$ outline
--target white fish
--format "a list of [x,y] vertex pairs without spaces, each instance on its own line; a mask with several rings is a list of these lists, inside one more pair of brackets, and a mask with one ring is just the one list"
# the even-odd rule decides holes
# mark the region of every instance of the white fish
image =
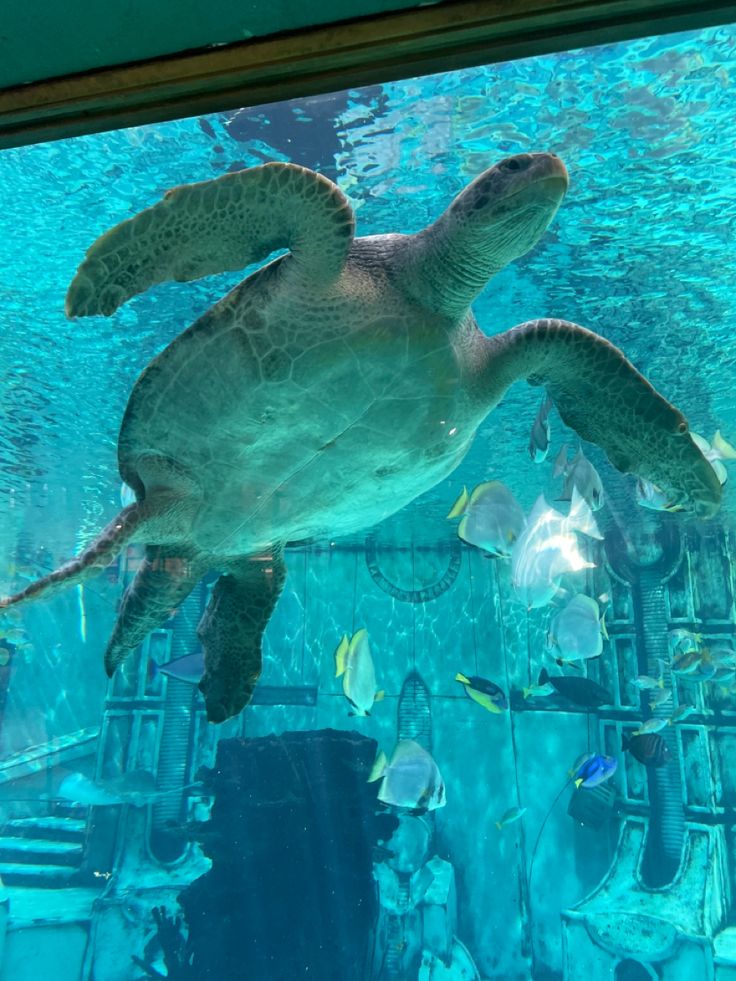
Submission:
[[720,430],[717,430],[710,443],[705,438],[694,432],[690,433],[691,437],[702,454],[711,465],[722,486],[726,482],[728,475],[722,460],[736,460],[736,449],[722,437]]
[[649,697],[649,705],[652,707],[664,704],[672,699],[672,688],[662,688],[658,690],[651,690]]
[[568,446],[564,444],[555,461],[553,476],[558,478],[561,474],[564,478],[563,490],[558,500],[571,500],[574,487],[594,512],[603,506],[604,496],[602,481],[596,469],[585,456],[581,447],[571,461],[567,461]]
[[725,666],[717,665],[715,671],[710,680],[714,683],[724,687],[729,686],[736,678],[736,668],[729,666]]
[[636,486],[636,498],[640,506],[657,511],[665,511],[670,513],[674,513],[683,510],[683,505],[673,502],[661,489],[651,482],[643,478],[638,478]]
[[498,480],[479,484],[469,496],[465,487],[453,506],[447,518],[461,517],[457,532],[461,539],[495,557],[509,557],[512,547],[524,527],[524,515],[522,509],[509,489]]
[[343,691],[353,710],[351,714],[363,717],[369,715],[374,702],[383,698],[384,692],[376,690],[376,676],[366,628],[360,628],[350,640],[344,635],[335,653],[336,669],[335,677],[343,676]]
[[423,813],[446,805],[445,785],[438,767],[432,756],[421,746],[413,740],[402,740],[397,745],[388,764],[384,753],[380,751],[369,777],[369,782],[381,779],[381,784],[378,791],[378,799],[389,805]]
[[689,704],[681,704],[675,711],[669,720],[671,724],[674,724],[682,721],[697,711],[696,706]]
[[602,538],[590,509],[576,488],[573,489],[569,514],[565,516],[548,505],[542,495],[538,498],[523,530],[512,550],[512,583],[517,594],[529,609],[547,605],[559,590],[559,581],[564,574],[592,567],[594,563],[585,560],[580,551],[576,533],[581,533],[594,538]]
[[124,803],[123,798],[107,789],[103,786],[94,782],[82,774],[77,772],[64,777],[58,791],[58,796],[71,802],[82,805],[108,806],[117,805]]
[[656,679],[648,675],[639,675],[629,683],[640,691],[645,690],[651,690],[664,687],[664,681],[662,676]]
[[23,628],[15,627],[11,627],[4,629],[0,629],[0,638],[6,640],[15,645],[22,644],[28,640],[26,632]]
[[686,654],[692,652],[699,652],[701,643],[703,639],[703,635],[683,628],[677,628],[670,631],[668,635],[668,644],[670,656],[674,659],[679,655]]
[[191,784],[166,791],[157,791],[155,776],[147,770],[137,770],[124,773],[116,777],[94,781],[79,772],[70,773],[61,781],[57,796],[74,803],[87,806],[114,806],[122,804],[129,804],[140,807],[169,794],[179,793],[183,790],[200,784]]
[[710,653],[711,659],[720,667],[727,667],[736,668],[736,652],[733,648],[727,647],[718,647],[714,648],[710,647]]
[[499,830],[506,826],[519,820],[528,809],[525,807],[514,806],[504,812],[500,819],[495,822],[495,826]]
[[529,453],[533,462],[542,463],[546,458],[549,450],[551,435],[551,428],[549,420],[549,413],[553,405],[552,399],[547,396],[543,400],[535,417],[530,434]]
[[548,635],[548,646],[553,652],[558,662],[583,660],[600,656],[603,648],[603,638],[608,636],[605,625],[605,613],[601,615],[597,600],[582,594],[577,594],[567,604],[564,609],[553,618]]
[[655,718],[653,717],[642,724],[638,729],[634,730],[633,735],[641,735],[659,732],[669,724],[669,719],[665,718]]

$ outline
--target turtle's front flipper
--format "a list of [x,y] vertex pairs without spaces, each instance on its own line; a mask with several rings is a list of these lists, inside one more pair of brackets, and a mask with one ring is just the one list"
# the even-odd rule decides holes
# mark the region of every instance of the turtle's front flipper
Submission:
[[164,623],[179,604],[183,602],[209,567],[209,562],[188,547],[148,545],[146,549],[145,556],[131,584],[126,589],[115,626],[107,647],[104,661],[107,674],[111,677],[120,663],[126,658],[130,651],[143,641],[150,631]]
[[671,501],[704,517],[714,515],[720,504],[721,486],[713,469],[690,437],[686,418],[654,389],[615,346],[593,332],[566,321],[544,319],[524,323],[502,334],[484,339],[484,353],[478,364],[478,381],[482,395],[491,409],[515,380],[524,378],[534,385],[544,385],[565,423],[583,438],[600,446],[617,469],[643,477],[662,489]]
[[286,569],[281,548],[275,547],[267,553],[243,558],[239,562],[229,564],[230,573],[222,575],[215,584],[208,606],[198,626],[198,635],[203,646],[205,658],[205,672],[199,684],[205,698],[208,721],[219,723],[239,713],[250,700],[261,671],[263,633],[284,586]]
[[189,281],[216,273],[239,270],[283,247],[291,250],[295,266],[313,286],[332,282],[340,273],[354,236],[354,214],[342,191],[329,180],[305,168],[289,163],[268,163],[200,183],[180,186],[168,191],[159,203],[114,227],[93,243],[69,288],[66,300],[67,316],[110,315],[128,299],[164,281]]

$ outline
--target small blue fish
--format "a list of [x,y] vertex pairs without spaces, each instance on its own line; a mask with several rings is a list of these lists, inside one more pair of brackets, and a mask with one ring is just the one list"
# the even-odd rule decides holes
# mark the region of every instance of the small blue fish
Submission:
[[610,779],[617,770],[617,762],[615,758],[596,753],[594,754],[585,754],[578,759],[571,770],[570,775],[577,788],[583,787],[590,788],[600,785]]
[[463,685],[466,695],[492,713],[500,713],[508,708],[508,701],[502,689],[492,681],[479,676],[467,676],[461,673],[456,673],[455,680]]

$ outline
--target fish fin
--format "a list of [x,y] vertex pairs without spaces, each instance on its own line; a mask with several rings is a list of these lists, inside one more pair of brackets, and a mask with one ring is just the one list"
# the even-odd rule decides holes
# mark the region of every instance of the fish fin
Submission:
[[381,689],[376,692],[374,696],[374,702],[378,702],[382,701],[385,697],[385,690]]
[[700,451],[705,455],[711,450],[711,444],[701,435],[692,431],[690,431],[690,437]]
[[605,619],[606,615],[606,611],[604,611],[600,618],[600,624],[602,636],[607,640],[610,640]]
[[720,430],[716,430],[711,442],[712,447],[716,450],[722,459],[736,460],[736,448],[723,437]]
[[724,465],[719,458],[709,461],[721,485],[725,484],[728,478],[728,473]]
[[574,782],[575,787],[579,789],[582,784],[583,784],[584,780],[584,778],[576,778]]
[[[593,514],[592,510],[575,486],[572,491],[570,511],[568,516],[571,526],[577,531],[589,537],[600,540],[603,539]],[[592,567],[592,563],[587,567]]]
[[470,680],[466,676],[461,673],[456,673],[455,680],[463,684],[471,684]]
[[466,487],[464,486],[462,491],[456,500],[447,516],[447,519],[452,519],[460,516],[464,513],[469,501],[469,495]]
[[367,638],[367,629],[363,627],[354,633],[349,644],[349,650],[352,654],[360,642]]
[[529,526],[534,525],[547,510],[548,506],[547,502],[543,494],[540,494],[537,498],[527,519],[526,525]]
[[367,780],[368,783],[374,782],[380,779],[385,773],[388,763],[387,756],[383,750],[379,750],[372,767]]
[[540,672],[538,680],[538,684],[542,685],[546,684],[549,680],[549,675],[546,669],[543,667]]
[[568,444],[564,443],[558,453],[557,457],[555,458],[553,472],[553,478],[557,478],[566,472],[567,464]]
[[339,677],[345,672],[347,655],[349,650],[350,644],[347,634],[344,634],[335,652],[335,662],[336,664],[335,677]]
[[503,826],[502,822],[498,820],[494,822],[496,827],[498,830],[502,830]]

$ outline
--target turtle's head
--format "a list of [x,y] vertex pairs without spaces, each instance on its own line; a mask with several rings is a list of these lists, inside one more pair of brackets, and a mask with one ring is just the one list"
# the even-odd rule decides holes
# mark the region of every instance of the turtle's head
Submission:
[[521,154],[507,158],[482,173],[455,198],[446,213],[459,225],[463,224],[481,234],[476,243],[476,248],[492,253],[499,268],[525,253],[536,244],[556,213],[568,187],[568,173],[562,161],[553,153]]
[[524,254],[535,245],[553,218],[567,190],[568,176],[563,162],[553,153],[525,153],[504,159],[475,178],[455,199],[435,223],[417,236],[416,252],[426,260],[427,268],[417,270],[424,284],[434,281],[437,285],[427,304],[455,317],[461,316],[489,279],[511,261]]

